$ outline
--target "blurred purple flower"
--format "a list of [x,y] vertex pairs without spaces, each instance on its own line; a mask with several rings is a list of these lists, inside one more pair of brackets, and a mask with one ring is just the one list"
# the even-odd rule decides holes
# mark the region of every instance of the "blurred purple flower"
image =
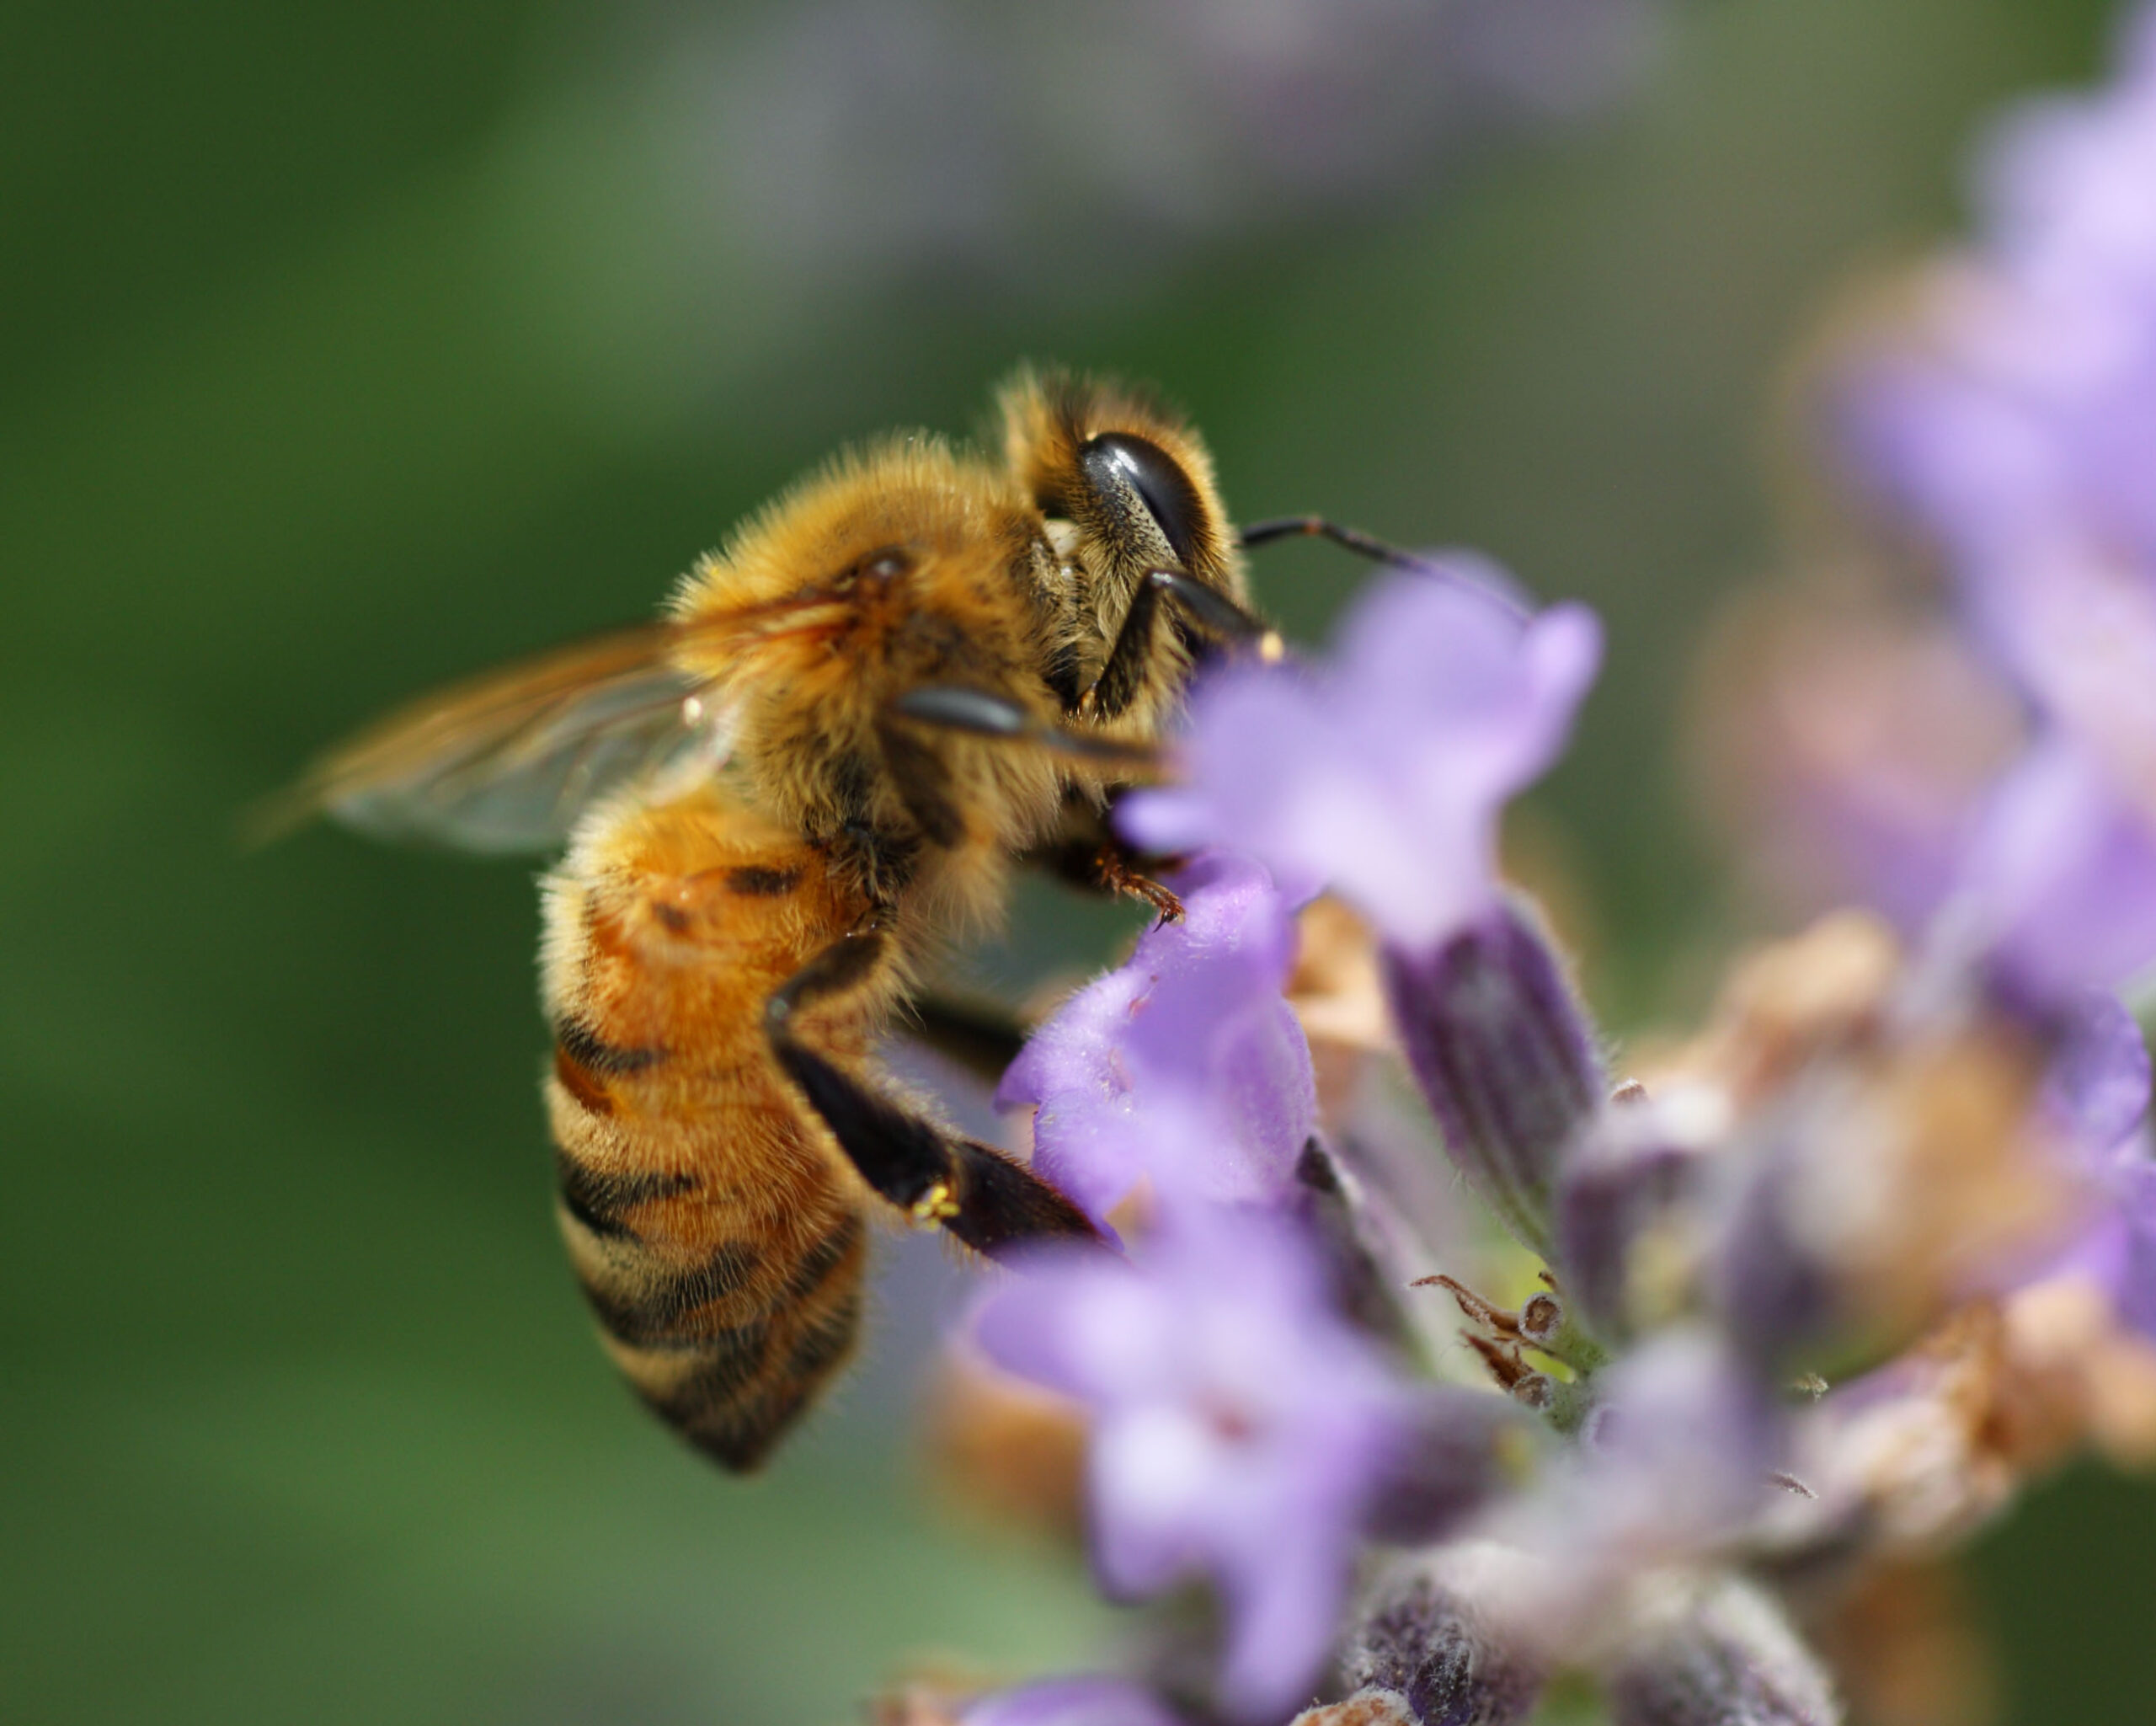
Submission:
[[2146,1040],[2136,1019],[2115,996],[2091,990],[2066,1019],[2048,1073],[2041,1105],[2073,1143],[2099,1161],[2112,1153],[2143,1126],[2149,1109],[2153,1066]]
[[738,21],[701,17],[653,31],[650,56],[670,94],[656,139],[669,175],[687,179],[711,228],[795,281],[848,282],[873,292],[897,277],[994,272],[1030,291],[1133,290],[1193,241],[1395,198],[1445,163],[1461,142],[1518,126],[1542,126],[1593,110],[1636,85],[1651,61],[1662,0],[1185,0],[1168,8],[1121,0],[1084,8],[1003,8],[943,0],[812,0]]
[[1097,1216],[1103,1215],[1148,1175],[1163,1196],[1267,1200],[1282,1194],[1315,1121],[1315,1089],[1309,1045],[1281,991],[1294,959],[1296,937],[1289,903],[1260,867],[1218,852],[1198,860],[1175,879],[1186,916],[1145,932],[1129,962],[1082,989],[1036,1032],[1005,1076],[997,1094],[998,1107],[1033,1106],[1034,1165]]
[[2116,82],[2108,90],[2031,103],[1997,131],[1979,158],[1977,195],[1986,228],[1979,247],[1934,279],[1927,323],[1915,345],[1877,353],[1852,382],[1845,421],[1855,450],[1892,499],[1960,558],[1974,561],[2020,549],[2066,528],[2118,545],[2143,568],[2156,561],[2156,501],[2144,479],[2156,441],[2156,10],[2143,6],[2127,20]]
[[2126,22],[2116,83],[2100,93],[2031,104],[1995,135],[1979,166],[1986,232],[1974,251],[1934,273],[1915,328],[1876,342],[1849,370],[1834,406],[1845,449],[1861,477],[1949,555],[1971,616],[1991,650],[2048,713],[2075,727],[2148,798],[2156,792],[2156,7],[2142,6]]
[[2156,963],[2156,4],[2141,3],[2123,19],[2115,81],[2103,91],[2030,104],[1997,131],[1979,163],[1983,232],[1972,250],[1933,273],[1914,327],[1886,334],[1856,358],[1836,403],[1847,453],[1875,490],[1945,552],[1978,639],[2036,709],[2036,740],[1992,788],[1977,814],[1934,935],[1933,957],[1975,968],[2000,1000],[2059,1040],[2049,1105],[2089,1173],[2097,1214],[2068,1259],[2095,1276],[2135,1323],[2156,1324],[2156,1195],[2143,1130],[2148,1066],[2138,1031],[2115,1002],[2086,1005]]
[[1961,878],[1938,936],[1949,952],[1983,969],[2009,1003],[2046,1017],[2072,1012],[2090,990],[2113,990],[2156,961],[2156,832],[2145,813],[2122,796],[2108,770],[2064,735],[2039,740],[1994,787],[1964,852]]
[[1779,903],[1808,918],[1859,900],[1880,910],[1906,933],[1921,931],[1946,895],[1974,812],[1988,787],[2025,742],[2026,704],[1969,645],[1951,617],[1906,617],[1793,596],[1751,604],[1709,658],[1694,742],[1713,805],[1748,868]]
[[2139,1023],[2114,997],[2093,993],[2069,1023],[2055,1057],[2045,1099],[2049,1112],[2086,1163],[2096,1200],[2096,1215],[2057,1269],[2079,1272],[2100,1286],[2125,1323],[2156,1339],[2156,1164],[2148,1130],[2153,1066]]
[[1617,1659],[1606,1680],[1611,1726],[1838,1726],[1844,1717],[1828,1676],[1769,1595],[1753,1585],[1724,1575],[1707,1584],[1667,1584],[1636,1603],[1617,1645]]
[[1596,1376],[1597,1404],[1587,1424],[1584,1445],[1557,1462],[1493,1525],[1497,1536],[1553,1563],[1539,1632],[1561,1638],[1585,1627],[1608,1605],[1610,1591],[1634,1576],[1668,1566],[1709,1562],[1749,1531],[1780,1489],[1771,1480],[1786,1438],[1774,1399],[1758,1369],[1705,1327],[1662,1330]]
[[1180,1726],[1179,1718],[1151,1692],[1127,1681],[1108,1677],[1075,1676],[1040,1681],[974,1700],[958,1717],[958,1726]]
[[1702,1196],[1703,1174],[1712,1165],[1711,1146],[1684,1132],[1672,1111],[1641,1096],[1603,1111],[1593,1132],[1583,1136],[1564,1163],[1555,1199],[1553,1224],[1555,1260],[1566,1296],[1579,1305],[1582,1317],[1597,1335],[1610,1342],[1624,1342],[1636,1328],[1635,1256],[1646,1240],[1681,1238],[1672,1231],[1692,1231]]
[[1329,1307],[1324,1269],[1306,1242],[1273,1213],[1209,1209],[1175,1212],[1134,1265],[1095,1253],[1043,1255],[1031,1274],[997,1290],[979,1317],[979,1342],[1006,1370],[1081,1401],[1091,1411],[1090,1496],[1095,1563],[1105,1587],[1119,1597],[1146,1596],[1198,1574],[1210,1575],[1223,1593],[1229,1624],[1219,1693],[1239,1718],[1278,1714],[1305,1695],[1332,1642],[1358,1534],[1414,1429],[1417,1404],[1366,1339]]
[[2099,1198],[2096,1215],[2062,1262],[2050,1270],[2078,1274],[2097,1285],[2124,1324],[2156,1340],[2156,1162],[2145,1134],[2138,1132],[2112,1147],[2094,1171]]
[[1241,667],[1211,681],[1193,697],[1180,784],[1132,795],[1123,805],[1122,828],[1139,844],[1167,851],[1226,844],[1263,860],[1283,883],[1332,885],[1396,944],[1424,951],[1495,901],[1497,820],[1504,800],[1545,771],[1561,750],[1601,657],[1600,625],[1583,607],[1562,605],[1524,620],[1499,595],[1503,578],[1482,560],[1456,553],[1439,561],[1444,574],[1392,575],[1371,587],[1345,619],[1330,664],[1321,667]]
[[1396,1563],[1378,1579],[1362,1605],[1360,1618],[1342,1653],[1342,1679],[1359,1697],[1376,1693],[1399,1697],[1412,1721],[1428,1726],[1512,1726],[1534,1712],[1545,1675],[1539,1661],[1513,1645],[1495,1627],[1488,1606],[1487,1553],[1471,1547],[1421,1554]]
[[2156,1341],[2156,1163],[2144,1139],[2119,1150],[2108,1173],[2109,1202],[2104,1215],[2083,1246],[2083,1263],[2107,1294],[2121,1319],[2144,1336]]

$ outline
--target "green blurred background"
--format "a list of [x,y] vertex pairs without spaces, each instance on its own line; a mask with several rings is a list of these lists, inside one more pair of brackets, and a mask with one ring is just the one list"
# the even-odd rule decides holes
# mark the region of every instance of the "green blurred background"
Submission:
[[[835,1723],[904,1659],[941,1649],[1022,1672],[1083,1660],[1110,1622],[1060,1560],[952,1524],[922,1487],[905,1436],[914,1372],[953,1292],[932,1253],[902,1252],[873,1365],[760,1483],[724,1481],[638,1414],[600,1362],[554,1243],[536,1075],[531,868],[382,852],[328,831],[243,856],[233,820],[329,737],[425,683],[646,611],[677,572],[761,497],[843,438],[894,422],[965,429],[1013,360],[1053,357],[1156,379],[1208,429],[1239,514],[1320,509],[1401,540],[1486,547],[1544,594],[1584,596],[1609,620],[1612,662],[1574,755],[1538,798],[1540,841],[1582,903],[1597,999],[1620,1029],[1692,1008],[1732,928],[1675,761],[1684,671],[1718,595],[1775,563],[1766,436],[1777,377],[1840,282],[1951,231],[1970,128],[2011,92],[2091,74],[2105,12],[2096,0],[1704,0],[1666,12],[1652,51],[1589,115],[1418,142],[1404,168],[1283,195],[1183,190],[1143,219],[1036,160],[946,227],[937,159],[895,147],[851,205],[814,185],[850,148],[911,136],[903,99],[862,111],[859,82],[793,100],[846,54],[914,55],[939,77],[954,45],[894,5],[871,33],[787,31],[787,13],[519,0],[72,7],[14,0],[0,24],[0,577],[6,594],[0,852],[0,1285],[5,1483],[0,1520],[0,1716],[8,1719]],[[2013,1721],[2142,1722],[2156,1491],[2086,1471],[2041,1492],[1977,1555]],[[1103,954],[1123,926],[1039,890],[988,968],[1013,981]],[[1315,636],[1362,571],[1301,546],[1262,565],[1263,597],[1296,633]],[[1081,115],[1137,34],[1055,83],[986,57],[953,75]],[[744,181],[729,153],[779,163]]]

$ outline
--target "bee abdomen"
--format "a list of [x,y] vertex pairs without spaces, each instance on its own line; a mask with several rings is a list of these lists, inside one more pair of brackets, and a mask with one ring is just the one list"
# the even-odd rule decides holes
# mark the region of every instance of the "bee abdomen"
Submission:
[[632,1386],[654,1411],[691,1444],[735,1472],[755,1468],[850,1354],[857,1334],[862,1306],[861,1259],[857,1252],[844,1272],[834,1274],[827,1298],[809,1307],[778,1309],[761,1320],[725,1330],[661,1361],[614,1350]]
[[[655,1246],[637,1232],[627,1205],[591,1207],[588,1166],[563,1152],[562,1217],[576,1272],[612,1358],[638,1395],[688,1441],[737,1472],[755,1467],[848,1355],[858,1328],[867,1246],[865,1222],[857,1209],[841,1209],[822,1232],[792,1237],[725,1238],[688,1252],[679,1242]],[[639,1204],[675,1195],[652,1189],[653,1176],[630,1178]],[[597,1223],[580,1212],[579,1205],[596,1210]]]
[[575,1221],[598,1239],[613,1241],[639,1239],[631,1213],[646,1205],[691,1193],[701,1184],[695,1175],[685,1173],[620,1173],[596,1168],[568,1151],[556,1150],[557,1184],[563,1207]]

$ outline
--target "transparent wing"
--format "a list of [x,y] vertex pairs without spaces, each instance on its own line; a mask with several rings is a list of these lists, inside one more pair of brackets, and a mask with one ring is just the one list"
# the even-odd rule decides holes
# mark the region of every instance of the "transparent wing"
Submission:
[[430,841],[484,853],[539,850],[560,843],[579,814],[596,799],[640,780],[717,767],[726,754],[725,718],[698,684],[670,660],[678,627],[657,623],[575,644],[423,697],[320,759],[289,792],[263,810],[253,825],[259,837],[272,836],[318,815],[384,838]]

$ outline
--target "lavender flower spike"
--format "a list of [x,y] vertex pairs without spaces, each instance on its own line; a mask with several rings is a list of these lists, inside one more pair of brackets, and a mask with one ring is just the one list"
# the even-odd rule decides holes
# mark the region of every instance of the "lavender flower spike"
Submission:
[[1331,1643],[1358,1534],[1410,1437],[1417,1404],[1365,1339],[1329,1307],[1324,1272],[1313,1250],[1279,1217],[1265,1212],[1194,1207],[1171,1211],[1134,1265],[1097,1254],[1043,1255],[1032,1274],[1000,1288],[979,1316],[978,1340],[1001,1366],[1086,1403],[1093,1418],[1088,1482],[1095,1565],[1106,1588],[1120,1597],[1147,1596],[1194,1575],[1209,1575],[1221,1590],[1228,1622],[1219,1696],[1235,1718],[1277,1720],[1308,1692]]

